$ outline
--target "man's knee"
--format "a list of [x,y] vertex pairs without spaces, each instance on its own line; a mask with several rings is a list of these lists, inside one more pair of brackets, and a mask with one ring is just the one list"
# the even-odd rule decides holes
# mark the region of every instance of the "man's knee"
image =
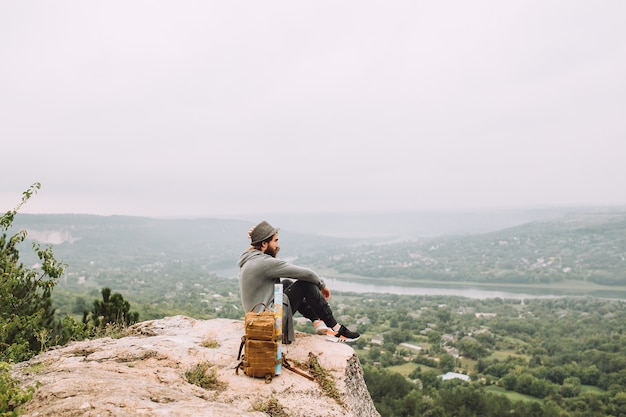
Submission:
[[318,294],[320,294],[318,287],[314,284],[310,282],[297,280],[283,291],[287,294],[291,294],[295,295],[299,298],[316,298]]
[[281,282],[287,282],[289,283],[288,287],[298,288],[302,288],[308,286],[306,285],[311,285],[311,283],[307,281],[299,280],[294,280],[294,281],[286,279]]

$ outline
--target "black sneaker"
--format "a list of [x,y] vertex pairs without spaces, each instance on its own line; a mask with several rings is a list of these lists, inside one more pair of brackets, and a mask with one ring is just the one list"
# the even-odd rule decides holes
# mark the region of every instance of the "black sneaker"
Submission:
[[354,342],[360,338],[360,334],[356,332],[351,331],[347,328],[345,326],[341,325],[338,331],[335,331],[331,329],[327,329],[327,340],[331,342]]

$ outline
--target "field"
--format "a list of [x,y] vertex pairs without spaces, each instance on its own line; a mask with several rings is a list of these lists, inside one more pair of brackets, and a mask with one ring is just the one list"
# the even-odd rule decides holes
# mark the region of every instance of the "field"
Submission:
[[485,389],[487,392],[491,392],[502,395],[506,396],[509,400],[514,402],[517,401],[527,401],[532,402],[543,403],[543,400],[531,396],[520,394],[516,392],[512,391],[508,391],[502,388],[498,387],[493,384]]

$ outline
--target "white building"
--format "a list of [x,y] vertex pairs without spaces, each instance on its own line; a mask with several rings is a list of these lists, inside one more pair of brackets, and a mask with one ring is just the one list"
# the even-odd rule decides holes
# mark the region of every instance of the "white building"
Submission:
[[441,375],[439,375],[439,379],[440,378],[445,381],[445,380],[456,379],[460,379],[466,382],[470,382],[471,378],[467,375],[454,372],[448,372],[448,373]]

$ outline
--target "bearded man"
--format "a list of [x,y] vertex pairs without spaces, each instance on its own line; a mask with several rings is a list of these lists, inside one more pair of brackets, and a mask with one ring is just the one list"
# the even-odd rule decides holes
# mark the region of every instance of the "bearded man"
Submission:
[[293,312],[299,312],[305,317],[313,321],[317,334],[326,334],[328,340],[334,342],[354,342],[360,337],[359,333],[354,332],[337,322],[333,315],[332,310],[328,302],[331,296],[331,292],[320,277],[310,269],[294,265],[276,258],[280,249],[278,235],[279,230],[270,225],[267,221],[262,221],[249,231],[251,246],[240,257],[238,262],[239,270],[239,284],[242,303],[245,312],[249,311],[259,303],[263,303],[268,307],[273,303],[274,289],[274,284],[283,282],[283,342],[288,344],[295,341],[295,333],[293,325]]

